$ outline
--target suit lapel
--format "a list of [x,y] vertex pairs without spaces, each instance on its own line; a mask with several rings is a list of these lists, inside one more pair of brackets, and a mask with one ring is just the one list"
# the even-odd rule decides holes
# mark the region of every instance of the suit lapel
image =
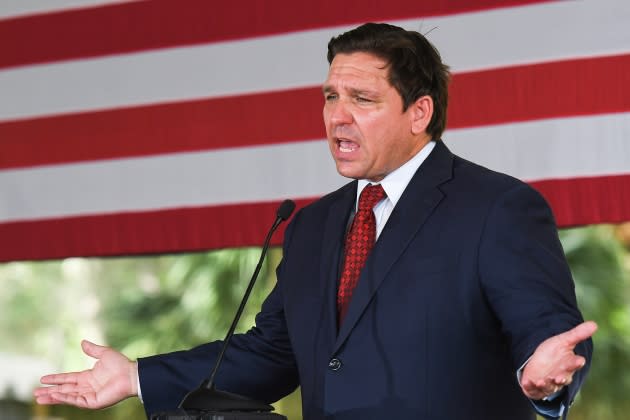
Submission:
[[337,332],[337,310],[336,301],[337,287],[339,272],[339,266],[343,250],[343,244],[348,220],[353,209],[356,199],[357,181],[348,184],[342,188],[340,197],[330,206],[328,215],[323,229],[322,258],[320,264],[320,272],[322,273],[324,285],[326,292],[325,304],[327,305],[326,312],[327,331],[329,331],[329,343],[335,343]]
[[444,195],[438,186],[451,178],[453,156],[443,143],[438,142],[433,150],[414,175],[404,192],[387,222],[367,261],[355,290],[345,319],[338,334],[334,350],[336,352],[345,341],[367,307],[392,266],[399,258],[442,199]]

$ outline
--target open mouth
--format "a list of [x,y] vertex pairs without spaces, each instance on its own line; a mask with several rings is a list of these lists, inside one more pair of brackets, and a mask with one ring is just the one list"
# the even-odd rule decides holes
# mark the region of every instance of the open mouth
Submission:
[[343,139],[338,139],[337,142],[338,148],[340,152],[345,153],[349,153],[354,151],[358,149],[359,145],[354,142]]

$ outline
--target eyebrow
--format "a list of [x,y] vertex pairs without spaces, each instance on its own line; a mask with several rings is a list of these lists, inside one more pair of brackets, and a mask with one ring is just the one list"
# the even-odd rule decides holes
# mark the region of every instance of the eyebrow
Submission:
[[327,85],[325,83],[322,87],[322,92],[325,94],[335,90],[331,85]]
[[[356,96],[366,96],[375,97],[379,96],[378,92],[371,90],[352,88],[348,89],[351,95]],[[325,84],[324,86],[323,84],[322,90],[324,94],[336,91],[337,89],[330,85]]]
[[364,96],[375,97],[379,96],[378,92],[377,92],[373,90],[360,89],[353,88],[349,89],[350,93],[354,96]]

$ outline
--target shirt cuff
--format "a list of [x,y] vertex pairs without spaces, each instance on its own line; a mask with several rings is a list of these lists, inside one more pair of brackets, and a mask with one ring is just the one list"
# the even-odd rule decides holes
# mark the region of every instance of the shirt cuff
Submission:
[[143,403],[141,388],[140,384],[139,373],[139,368],[136,372],[137,390],[137,395],[141,403]]

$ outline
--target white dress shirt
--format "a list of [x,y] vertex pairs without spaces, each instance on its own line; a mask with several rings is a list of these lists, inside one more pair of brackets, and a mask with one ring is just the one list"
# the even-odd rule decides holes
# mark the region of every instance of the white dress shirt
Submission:
[[359,180],[358,182],[355,206],[355,214],[358,208],[358,202],[360,194],[367,185],[372,184],[376,185],[381,184],[387,196],[376,205],[373,210],[376,218],[376,237],[377,240],[393,210],[416,171],[428,156],[435,146],[435,142],[431,141],[422,148],[417,154],[404,164],[389,174],[379,182],[373,183],[368,180]]

